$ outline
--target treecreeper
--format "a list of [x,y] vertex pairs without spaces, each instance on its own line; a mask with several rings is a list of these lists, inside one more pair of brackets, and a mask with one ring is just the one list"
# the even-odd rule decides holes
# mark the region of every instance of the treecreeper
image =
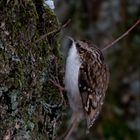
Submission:
[[69,103],[71,108],[73,112],[71,119],[71,125],[69,129],[67,131],[64,138],[66,140],[68,140],[70,136],[73,131],[77,126],[78,122],[81,120],[86,120],[87,127],[87,131],[91,128],[98,116],[102,107],[104,100],[109,81],[109,70],[106,64],[105,65],[103,54],[101,50],[91,43],[84,41],[75,40],[71,38],[68,38],[67,49],[68,49],[67,53],[65,69],[65,76],[64,81]]

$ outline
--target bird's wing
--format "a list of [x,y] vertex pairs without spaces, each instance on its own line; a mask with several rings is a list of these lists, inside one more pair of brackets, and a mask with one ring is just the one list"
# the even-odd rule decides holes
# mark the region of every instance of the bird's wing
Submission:
[[106,90],[107,90],[109,79],[109,71],[107,67],[102,61],[101,58],[99,63],[99,61],[96,57],[95,55],[91,57],[90,56],[88,61],[83,61],[79,70],[79,89],[81,96],[84,110],[86,115],[87,123],[87,127],[90,128],[93,124],[97,117],[101,109],[105,95]]

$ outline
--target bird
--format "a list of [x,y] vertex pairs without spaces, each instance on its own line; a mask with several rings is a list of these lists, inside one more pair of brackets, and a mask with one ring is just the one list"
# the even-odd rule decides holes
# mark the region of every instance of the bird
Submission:
[[104,100],[106,91],[108,87],[110,74],[108,66],[105,64],[104,57],[102,51],[98,48],[92,43],[87,41],[74,40],[73,38],[69,37],[68,36],[68,41],[67,45],[68,49],[65,67],[65,73],[64,82],[69,104],[71,109],[72,109],[71,126],[70,127],[67,131],[64,139],[67,140],[71,135],[74,130],[78,124],[78,122],[84,119],[86,120],[87,128],[88,131],[92,126],[97,118],[101,110]]

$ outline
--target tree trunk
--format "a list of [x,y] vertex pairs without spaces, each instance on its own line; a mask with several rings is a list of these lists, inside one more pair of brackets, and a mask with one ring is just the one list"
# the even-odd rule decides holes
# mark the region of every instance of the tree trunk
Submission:
[[[50,78],[58,76],[62,77],[61,62],[59,58],[58,46],[57,42],[56,35],[52,34],[46,35],[49,33],[59,28],[59,24],[55,15],[48,7],[43,5],[43,1],[39,0],[1,0],[0,3],[0,139],[5,140],[31,140],[43,140],[54,139],[56,131],[60,122],[60,118],[62,109],[61,101],[61,97],[58,90],[49,80]],[[46,36],[42,38],[45,33]]]

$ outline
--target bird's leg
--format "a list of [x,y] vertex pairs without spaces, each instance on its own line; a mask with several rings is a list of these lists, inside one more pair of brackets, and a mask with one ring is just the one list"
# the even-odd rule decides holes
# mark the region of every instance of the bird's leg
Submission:
[[65,91],[65,88],[61,86],[58,78],[51,75],[51,79],[49,79],[50,82],[57,87],[58,87],[62,100],[62,103],[63,101],[66,106],[65,98],[64,100],[63,92]]
[[70,126],[67,131],[66,131],[64,136],[64,140],[68,140],[72,133],[72,131],[73,133],[76,128],[77,128],[79,117],[79,113],[73,113],[71,120],[71,122]]

